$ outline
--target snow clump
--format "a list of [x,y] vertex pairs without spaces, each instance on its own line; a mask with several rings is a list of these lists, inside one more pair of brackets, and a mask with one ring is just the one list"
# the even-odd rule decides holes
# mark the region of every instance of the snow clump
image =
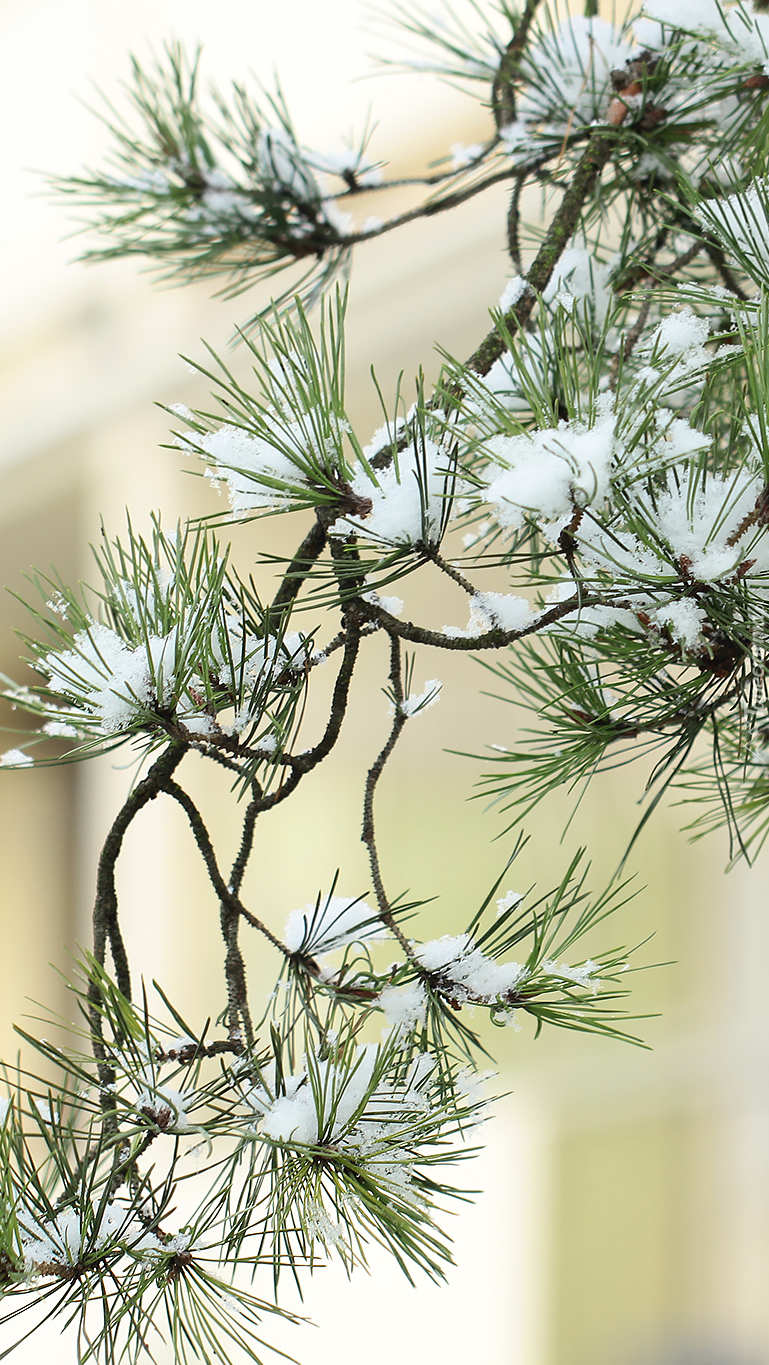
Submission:
[[491,1003],[510,992],[527,974],[526,966],[516,963],[498,963],[485,955],[474,944],[469,933],[463,933],[457,936],[446,936],[415,947],[415,957],[427,971],[445,980],[453,988],[459,988],[460,998]]
[[[704,203],[697,208],[696,214],[705,225],[716,232],[728,249],[735,250],[744,257],[745,264],[757,282],[769,284],[769,179],[757,179],[745,191]],[[769,26],[769,16],[761,16],[765,21]],[[766,39],[769,45],[769,31]],[[769,59],[765,65],[769,69]]]
[[289,914],[283,933],[283,941],[290,953],[307,955],[327,953],[351,943],[385,937],[385,930],[373,908],[360,898],[330,896],[325,900],[296,909]]
[[31,757],[18,748],[13,748],[4,752],[0,757],[0,767],[6,767],[10,768],[19,767],[26,767],[31,765],[33,761]]
[[[399,545],[436,544],[440,536],[447,496],[453,492],[454,475],[448,452],[435,441],[425,437],[415,450],[413,445],[398,453],[387,468],[376,470],[376,484],[363,467],[359,466],[351,481],[352,494],[360,501],[362,512],[339,517],[329,529],[330,535],[340,539],[354,533],[381,544]],[[376,439],[364,453],[370,458],[381,448]],[[385,439],[393,440],[389,433]]]
[[551,31],[541,29],[520,66],[522,89],[517,101],[517,117],[514,123],[499,130],[507,152],[518,159],[530,157],[543,142],[561,141],[572,132],[606,119],[608,102],[613,92],[610,80],[611,72],[624,66],[637,51],[637,46],[631,43],[609,23],[599,18],[573,15]]
[[493,507],[499,524],[513,529],[522,529],[526,515],[553,521],[573,513],[575,509],[602,502],[608,494],[614,446],[615,417],[607,410],[593,426],[577,421],[559,423],[557,428],[511,436],[494,436],[487,445],[495,460],[486,471],[487,486],[484,493],[484,501]]
[[376,1003],[384,1011],[388,1025],[392,1028],[409,1029],[416,1025],[424,1024],[426,1016],[427,996],[424,985],[420,982],[399,987],[394,986],[386,987],[380,994]]
[[316,1056],[305,1058],[303,1070],[282,1079],[283,1093],[271,1094],[270,1078],[266,1084],[253,1086],[246,1093],[247,1102],[256,1115],[261,1135],[279,1143],[290,1142],[303,1145],[332,1144],[343,1151],[365,1153],[375,1147],[377,1139],[399,1122],[408,1126],[410,1116],[429,1107],[425,1087],[436,1064],[428,1053],[416,1058],[403,1082],[391,1084],[378,1072],[381,1065],[381,1051],[375,1044],[369,1043],[358,1048],[350,1066]]
[[144,643],[133,648],[114,631],[103,623],[94,622],[74,637],[74,649],[51,653],[43,657],[39,666],[48,676],[48,687],[81,707],[98,721],[104,734],[114,733],[130,725],[147,712],[170,705],[174,689],[174,676],[177,646],[175,628],[165,636],[149,635]]
[[[428,709],[440,699],[442,684],[440,680],[434,679],[426,682],[425,687],[422,693],[404,698],[398,705],[398,711],[402,716],[411,717]],[[390,714],[393,714],[392,707]]]

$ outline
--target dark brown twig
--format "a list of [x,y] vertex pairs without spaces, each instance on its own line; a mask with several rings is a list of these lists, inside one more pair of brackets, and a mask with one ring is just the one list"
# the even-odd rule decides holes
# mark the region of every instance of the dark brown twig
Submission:
[[413,949],[398,925],[392,912],[383,881],[376,842],[374,818],[374,798],[378,782],[401,734],[408,718],[402,707],[404,698],[401,663],[400,642],[391,636],[391,661],[389,677],[392,687],[395,709],[393,724],[387,741],[367,775],[364,798],[362,839],[368,850],[374,888],[381,919],[394,935],[407,955],[413,957]]
[[237,927],[241,915],[287,957],[289,952],[279,939],[251,912],[246,909],[232,885],[226,885],[219,869],[214,849],[204,821],[194,802],[180,786],[169,778],[163,782],[162,790],[178,802],[187,815],[194,837],[204,861],[209,878],[219,899],[222,930],[226,946],[225,972],[228,991],[228,1014],[231,1037],[237,1034],[241,1020],[248,1045],[252,1047],[254,1039],[253,1027],[248,1006],[245,966],[238,942]]

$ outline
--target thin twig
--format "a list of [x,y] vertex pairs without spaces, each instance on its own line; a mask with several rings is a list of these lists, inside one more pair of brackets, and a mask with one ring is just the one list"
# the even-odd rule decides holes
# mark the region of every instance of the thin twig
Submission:
[[142,808],[160,793],[163,781],[176,769],[187,747],[180,741],[173,741],[153,765],[144,779],[137,784],[113,823],[103,846],[98,863],[95,900],[93,911],[93,955],[99,966],[104,967],[108,941],[114,962],[118,987],[127,999],[131,998],[130,972],[127,955],[118,920],[118,903],[115,882],[115,867],[122,848],[124,837],[132,821]]
[[[185,752],[185,745],[174,740],[153,765],[144,779],[134,788],[112,825],[99,857],[93,916],[93,956],[99,967],[104,968],[108,941],[114,964],[118,988],[127,999],[131,999],[131,982],[128,958],[118,921],[118,902],[115,881],[115,868],[128,827],[141,809],[159,794],[162,784],[177,767]],[[91,974],[88,984],[88,1006],[91,1047],[97,1066],[105,1135],[117,1132],[117,1116],[113,1089],[116,1077],[104,1040],[102,1012],[102,995],[97,974]]]
[[[562,154],[564,149],[560,147],[549,149],[528,162],[505,168],[491,174],[484,179],[441,199],[434,199],[394,217],[377,228],[348,234],[333,243],[334,248],[345,249],[379,237],[411,222],[424,218],[428,218],[458,206],[494,185],[513,178],[535,175],[554,157]],[[567,143],[569,147],[586,140],[593,133],[593,129],[578,129],[569,136]]]
[[471,597],[477,596],[477,590],[461,572],[443,558],[434,547],[425,546],[424,551],[426,555],[439,569],[456,583]]
[[374,800],[376,788],[385,766],[400,736],[408,718],[402,707],[404,698],[401,663],[400,642],[391,636],[391,663],[389,676],[392,686],[395,708],[395,714],[389,738],[367,775],[364,798],[362,839],[368,850],[374,888],[381,919],[394,935],[407,955],[412,958],[413,950],[394,917],[384,886],[376,843],[374,817]]
[[[319,764],[330,752],[337,741],[346,712],[350,685],[359,650],[361,634],[361,627],[355,607],[349,609],[345,619],[345,632],[344,653],[335,684],[329,718],[324,734],[318,744],[303,754],[283,757],[291,767],[294,774],[303,775]],[[268,803],[275,804],[270,797],[264,797],[261,809],[268,809]]]
[[241,915],[287,957],[288,951],[283,943],[254,915],[244,907],[234,887],[226,885],[219,869],[214,849],[204,821],[194,802],[178,784],[170,779],[163,783],[163,790],[177,801],[186,813],[213,887],[220,901],[221,924],[226,947],[225,970],[228,993],[228,1016],[231,1036],[235,1035],[242,1021],[248,1046],[253,1046],[254,1034],[248,1003],[245,966],[238,942],[237,928]]
[[253,794],[245,813],[239,850],[233,865],[230,877],[230,887],[235,894],[239,894],[249,857],[252,851],[256,818],[260,812],[259,804],[263,795],[262,790],[257,781],[252,781],[252,788]]
[[497,649],[534,634],[561,619],[583,608],[591,606],[626,605],[607,599],[606,595],[582,593],[573,596],[539,613],[530,623],[519,630],[507,630],[496,628],[474,636],[451,636],[394,617],[381,608],[362,600],[357,604],[360,612],[368,619],[377,619],[390,636],[396,636],[415,643],[453,650],[470,651],[481,649]]
[[242,903],[238,895],[224,882],[206,825],[192,798],[175,782],[170,778],[163,783],[162,790],[178,802],[187,815],[197,844],[203,858],[211,883],[219,899],[245,918],[249,924],[256,928],[284,955],[288,955],[288,951],[283,943],[251,912]]

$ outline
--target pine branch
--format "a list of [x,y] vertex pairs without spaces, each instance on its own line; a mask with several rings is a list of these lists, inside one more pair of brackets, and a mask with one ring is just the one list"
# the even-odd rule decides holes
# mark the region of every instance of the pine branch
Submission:
[[374,801],[376,789],[385,767],[403,731],[408,717],[403,707],[404,698],[400,646],[400,641],[391,636],[391,659],[389,676],[394,700],[394,719],[387,742],[369,771],[366,780],[364,797],[362,839],[368,850],[373,882],[382,921],[394,935],[408,957],[413,957],[413,949],[397,923],[387,896],[381,871],[375,833],[374,812]]
[[[615,130],[600,129],[592,131],[588,145],[578,164],[571,182],[563,197],[538,253],[526,277],[528,288],[519,301],[504,317],[505,326],[510,336],[527,323],[537,300],[547,287],[557,263],[578,225],[583,209],[603,169],[618,146]],[[466,363],[468,368],[481,376],[487,375],[492,366],[504,353],[507,343],[496,327],[486,337]]]

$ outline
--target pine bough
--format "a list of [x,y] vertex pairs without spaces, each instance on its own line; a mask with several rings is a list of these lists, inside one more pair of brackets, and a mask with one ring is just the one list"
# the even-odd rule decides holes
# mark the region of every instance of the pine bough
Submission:
[[[12,1322],[30,1305],[79,1324],[79,1360],[139,1360],[166,1337],[179,1361],[219,1361],[239,1345],[258,1358],[264,1314],[283,1311],[248,1288],[249,1274],[266,1263],[275,1286],[335,1254],[350,1272],[379,1241],[404,1268],[440,1277],[451,1248],[436,1219],[455,1189],[449,1170],[472,1150],[482,1112],[479,1040],[465,1022],[468,1005],[513,1028],[521,1018],[621,1037],[625,950],[580,958],[580,941],[627,898],[621,883],[592,895],[579,854],[553,891],[524,897],[507,887],[507,866],[476,913],[427,943],[405,931],[419,907],[391,895],[380,868],[375,821],[376,787],[401,736],[440,695],[437,679],[418,691],[410,647],[425,645],[476,655],[538,720],[511,749],[493,749],[481,787],[516,824],[557,786],[579,791],[599,770],[650,755],[646,815],[672,785],[683,790],[696,836],[726,821],[736,856],[755,853],[769,832],[769,726],[765,690],[769,569],[769,179],[766,166],[769,18],[756,6],[686,0],[673,27],[660,0],[623,25],[528,3],[523,11],[469,9],[479,33],[449,12],[440,27],[410,7],[399,18],[416,51],[407,62],[479,89],[494,115],[487,142],[453,149],[439,169],[411,182],[415,206],[391,219],[351,216],[395,184],[360,145],[324,155],[301,145],[282,98],[201,96],[198,65],[173,46],[151,71],[134,64],[133,120],[110,114],[115,140],[112,166],[57,186],[88,212],[102,243],[91,258],[142,254],[172,278],[220,277],[227,297],[298,262],[305,275],[240,334],[254,366],[248,389],[215,360],[213,413],[176,408],[178,447],[229,492],[230,509],[217,523],[304,512],[306,530],[269,603],[231,565],[212,521],[102,541],[93,592],[45,580],[28,646],[39,687],[5,686],[5,697],[35,719],[25,742],[1,757],[4,768],[79,760],[127,744],[145,765],[113,824],[99,860],[92,947],[72,988],[83,1026],[66,1051],[25,1034],[59,1084],[12,1072],[0,1104],[0,1287]],[[510,183],[507,237],[513,273],[477,351],[463,364],[447,356],[436,388],[382,399],[383,427],[364,445],[345,408],[344,273],[356,243],[455,206],[501,181]],[[344,724],[355,666],[373,634],[389,639],[390,736],[361,782],[372,889],[351,897],[330,886],[292,914],[279,938],[240,898],[257,827],[331,754]],[[152,800],[178,802],[220,904],[225,988],[214,1021],[186,1022],[164,994],[134,999],[114,874],[127,827]],[[242,833],[233,867],[222,868],[204,819],[182,783],[190,752],[227,769]],[[390,586],[418,572],[449,577],[459,602],[454,625],[406,620]],[[262,1010],[249,999],[240,932],[257,934],[275,957],[278,986]],[[297,741],[305,696],[326,659],[336,671],[327,724],[309,747]],[[547,212],[538,230],[521,222],[522,191],[541,185]],[[507,592],[483,587],[487,569],[506,573]]]

